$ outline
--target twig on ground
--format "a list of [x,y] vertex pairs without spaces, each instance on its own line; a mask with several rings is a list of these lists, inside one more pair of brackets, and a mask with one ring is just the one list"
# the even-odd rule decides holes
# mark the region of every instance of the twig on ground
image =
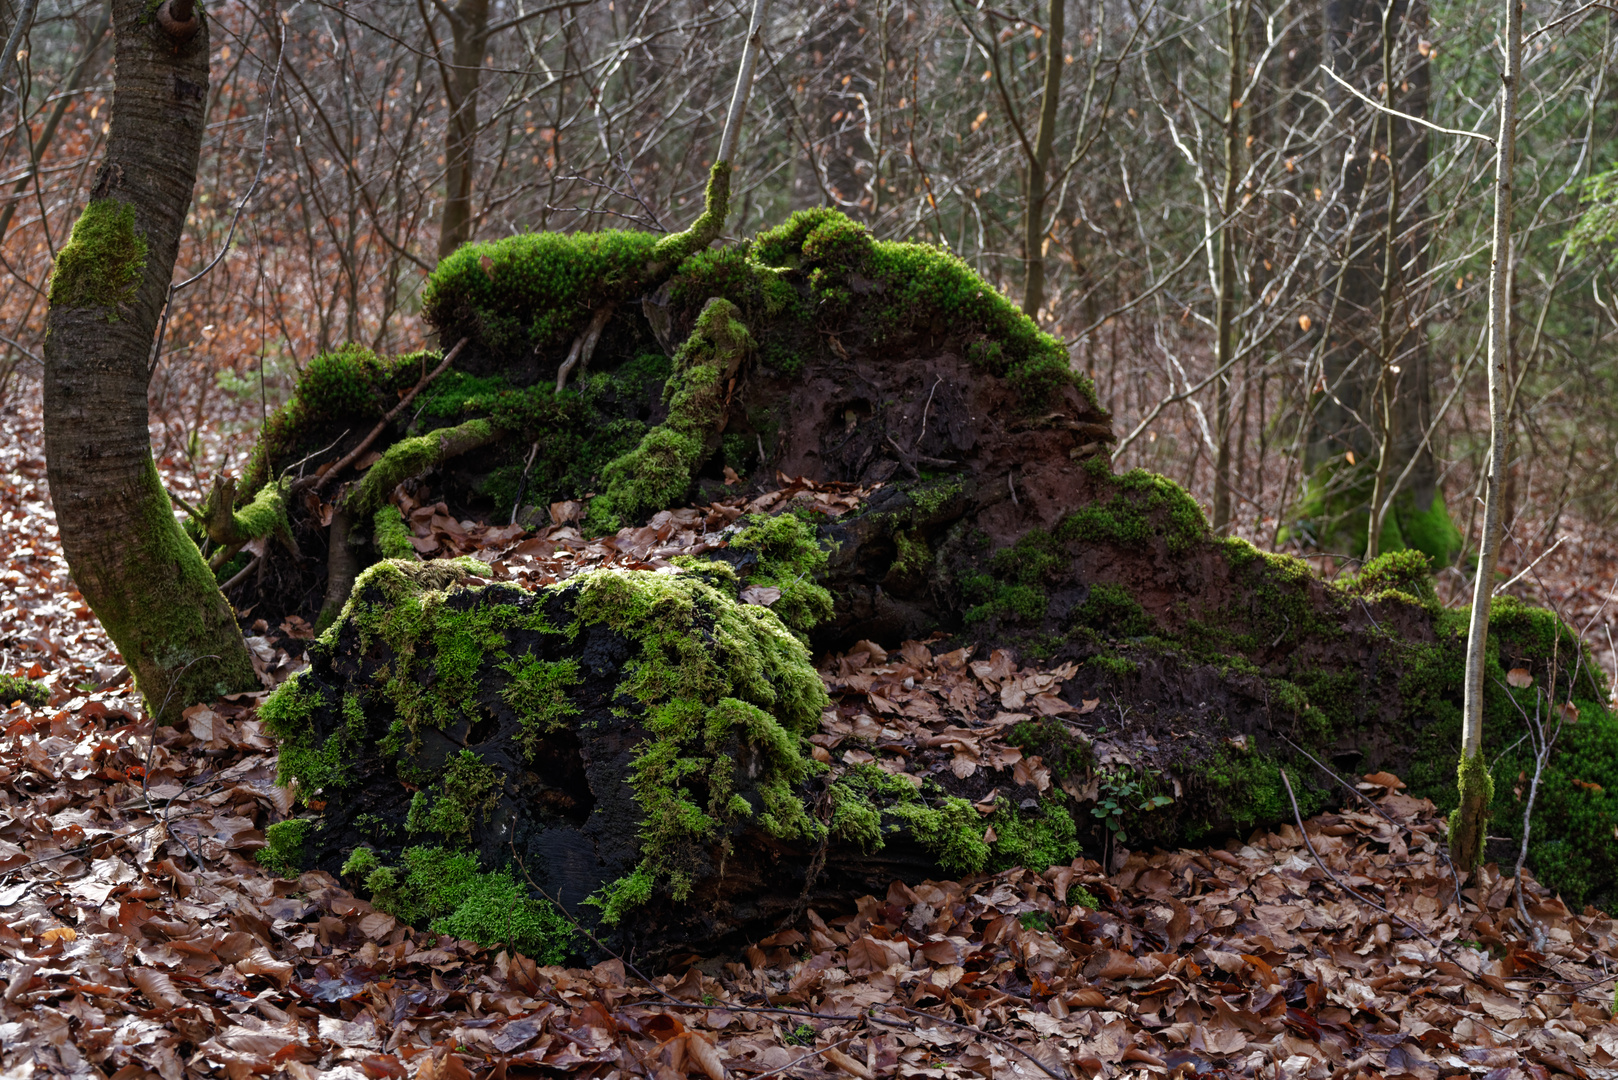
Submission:
[[1304,825],[1290,780],[1285,769],[1279,771],[1288,795],[1299,831],[1317,864],[1333,883],[1356,899],[1392,918],[1418,935],[1442,955],[1444,950],[1440,944],[1419,927],[1390,909],[1358,892],[1341,880],[1325,863],[1316,849]]
[[[1405,827],[1385,811],[1374,801],[1312,755],[1283,735],[1278,736],[1297,752],[1303,755],[1352,794],[1397,828]],[[1464,910],[1458,873],[1447,851],[1440,844],[1437,849],[1451,873],[1455,892],[1455,900],[1457,907]]]
[[443,358],[440,363],[432,372],[427,374],[390,410],[383,417],[367,436],[351,451],[328,469],[325,473],[315,480],[313,487],[317,496],[336,475],[355,461],[368,449],[392,420],[409,405],[421,391],[447,369],[470,339],[464,336]]

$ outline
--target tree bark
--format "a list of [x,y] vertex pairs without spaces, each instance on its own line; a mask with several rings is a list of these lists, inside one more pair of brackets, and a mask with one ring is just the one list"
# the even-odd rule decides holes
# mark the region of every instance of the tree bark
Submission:
[[1522,46],[1521,7],[1516,0],[1506,0],[1505,29],[1506,68],[1502,75],[1499,137],[1496,144],[1495,203],[1491,249],[1488,338],[1488,382],[1492,444],[1486,481],[1483,530],[1475,578],[1466,655],[1462,756],[1459,768],[1460,803],[1451,832],[1451,843],[1457,863],[1468,869],[1481,863],[1493,786],[1483,755],[1484,668],[1490,606],[1501,537],[1501,488],[1507,436],[1506,395],[1509,388],[1506,366],[1510,342],[1509,280],[1515,134]]
[[[1341,188],[1333,223],[1335,254],[1322,273],[1324,295],[1332,298],[1323,375],[1332,393],[1318,402],[1310,417],[1305,459],[1304,517],[1315,542],[1326,549],[1370,556],[1380,553],[1390,512],[1399,526],[1388,540],[1419,548],[1441,562],[1454,558],[1459,541],[1442,508],[1435,463],[1424,438],[1431,416],[1431,367],[1422,319],[1410,310],[1407,285],[1425,274],[1425,174],[1428,161],[1428,131],[1414,123],[1365,112],[1367,107],[1328,80],[1328,101],[1346,120]],[[1335,71],[1400,111],[1419,117],[1427,113],[1431,68],[1416,46],[1427,18],[1423,0],[1335,0],[1326,7],[1324,55]],[[1420,531],[1405,536],[1405,508],[1424,520]],[[1385,164],[1391,191],[1372,190]]]
[[[1240,98],[1245,70],[1241,58],[1248,11],[1246,4],[1230,6],[1228,13],[1228,82],[1224,133],[1225,167],[1219,210],[1222,223],[1219,232],[1216,328],[1216,369],[1227,369],[1231,362],[1235,345],[1235,293],[1237,282],[1235,243],[1236,223],[1231,219],[1237,207],[1240,147]],[[1216,450],[1212,526],[1218,534],[1228,530],[1230,523],[1230,467],[1231,371],[1225,370],[1216,378]]]
[[1051,161],[1064,61],[1062,47],[1065,17],[1065,0],[1050,0],[1048,32],[1046,36],[1046,64],[1042,103],[1033,156],[1027,168],[1027,200],[1024,243],[1026,265],[1025,288],[1022,311],[1034,319],[1044,302],[1043,244],[1046,194],[1045,171]]
[[152,458],[148,430],[148,360],[160,311],[165,301],[198,165],[208,87],[207,19],[197,14],[189,38],[175,40],[140,0],[114,0],[115,88],[106,157],[98,169],[87,206],[53,271],[44,355],[44,422],[49,480],[62,542],[75,582],[133,671],[150,711],[167,721],[194,702],[258,686],[233,613],[196,546],[179,528]]
[[480,87],[483,59],[489,36],[489,0],[461,0],[453,9],[443,8],[448,14],[453,37],[452,66],[443,76],[450,109],[446,138],[445,202],[441,223],[438,256],[442,260],[472,238],[472,217],[471,194],[478,123],[477,98]]

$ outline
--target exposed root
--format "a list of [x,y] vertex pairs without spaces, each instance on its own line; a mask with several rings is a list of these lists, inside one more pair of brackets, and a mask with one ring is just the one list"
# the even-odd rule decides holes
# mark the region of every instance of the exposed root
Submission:
[[317,631],[324,631],[340,614],[349,597],[360,569],[358,560],[348,544],[349,518],[347,510],[340,506],[334,511],[330,528],[330,539],[328,555],[328,582],[326,596],[316,624]]
[[557,371],[556,388],[557,395],[561,393],[574,367],[579,367],[581,371],[586,368],[603,331],[615,308],[614,304],[608,304],[594,311],[591,321],[584,332],[575,339],[567,357]]

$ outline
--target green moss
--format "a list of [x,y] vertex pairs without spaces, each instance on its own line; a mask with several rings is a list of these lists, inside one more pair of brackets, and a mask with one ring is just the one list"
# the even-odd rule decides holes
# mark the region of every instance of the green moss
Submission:
[[417,558],[417,553],[411,541],[411,533],[400,510],[394,504],[388,503],[377,509],[373,517],[373,542],[382,558],[411,560]]
[[657,242],[652,251],[653,260],[668,266],[675,266],[690,256],[707,248],[721,233],[728,211],[732,165],[722,161],[711,166],[705,193],[704,211],[688,230],[666,236]]
[[491,242],[465,245],[439,263],[422,289],[422,313],[429,323],[440,330],[442,340],[451,341],[468,334],[495,357],[510,362],[550,349],[562,348],[587,326],[594,308],[604,303],[622,303],[644,294],[654,282],[648,268],[660,238],[648,233],[608,230],[565,234],[545,232],[516,235]]
[[833,614],[832,595],[814,579],[825,569],[828,557],[811,525],[792,513],[773,516],[753,515],[738,523],[743,527],[728,542],[733,550],[755,554],[758,566],[746,576],[749,585],[778,588],[782,595],[770,608],[791,629],[802,635]]
[[[636,647],[616,694],[640,704],[649,738],[637,751],[630,781],[643,814],[640,868],[682,900],[691,887],[694,860],[739,818],[756,815],[769,833],[784,837],[814,837],[822,828],[807,815],[794,789],[816,766],[805,752],[800,738],[814,730],[829,699],[804,646],[769,609],[738,603],[695,574],[670,575],[604,569],[579,576],[573,614],[581,625],[604,625],[629,638]],[[743,815],[733,799],[735,771],[746,754],[760,803]],[[595,900],[603,904],[624,902],[620,891],[610,888]]]
[[305,366],[289,399],[269,416],[244,473],[239,491],[258,491],[272,479],[276,470],[326,446],[344,432],[356,437],[376,424],[401,393],[413,386],[425,371],[426,356],[422,353],[385,359],[360,345],[349,344],[331,352],[318,354]]
[[382,868],[382,864],[375,851],[369,848],[361,847],[354,849],[345,861],[339,872],[342,877],[365,881],[378,870]]
[[257,861],[271,872],[284,877],[294,877],[301,871],[304,854],[305,842],[316,823],[311,819],[296,818],[270,824],[265,831],[266,846],[257,852]]
[[1000,869],[1021,866],[1038,873],[1053,865],[1070,863],[1080,853],[1076,827],[1070,814],[1056,799],[1046,798],[1041,801],[1038,813],[1023,813],[1003,797],[997,800],[997,810],[988,821],[996,835],[992,848],[992,866]]
[[1387,551],[1365,564],[1357,576],[1344,583],[1345,587],[1369,599],[1382,599],[1392,594],[1435,611],[1439,608],[1430,557],[1422,551],[1407,548]]
[[615,927],[631,911],[644,905],[651,899],[656,884],[652,873],[643,863],[629,874],[610,883],[597,893],[586,899],[584,903],[600,908],[602,924]]
[[726,299],[714,298],[703,309],[692,332],[676,354],[664,394],[669,409],[666,421],[646,434],[637,448],[607,465],[602,474],[607,491],[591,503],[589,522],[602,532],[645,517],[683,499],[697,469],[714,449],[726,420],[727,381],[736,374],[754,342],[739,318],[740,311]]
[[1115,679],[1124,679],[1137,673],[1138,667],[1135,662],[1125,657],[1104,653],[1089,658],[1085,663]]
[[346,505],[350,512],[362,516],[370,516],[387,503],[394,488],[403,481],[419,475],[438,465],[453,448],[469,443],[486,443],[494,438],[495,430],[488,420],[476,419],[463,422],[458,426],[399,441],[389,446],[380,459],[367,470],[363,479],[347,498]]
[[[968,357],[978,369],[1007,380],[1028,409],[1043,407],[1059,395],[1064,385],[1075,385],[1093,404],[1095,391],[1087,379],[1073,372],[1063,343],[1044,332],[1012,302],[978,276],[965,262],[943,249],[919,244],[874,240],[863,227],[837,211],[823,208],[795,212],[784,225],[760,234],[752,244],[752,257],[764,266],[794,270],[808,280],[814,311],[832,318],[847,318],[859,304],[859,317],[868,327],[872,345],[901,341],[939,328],[965,339]],[[854,274],[868,282],[855,292]]]
[[344,724],[323,741],[316,737],[311,721],[315,712],[325,707],[321,691],[313,689],[306,671],[297,673],[276,689],[260,708],[259,717],[264,726],[280,743],[277,771],[277,782],[285,784],[297,779],[299,799],[305,803],[325,790],[346,788],[352,783],[350,768],[367,736],[367,724],[363,706],[358,697],[348,696],[341,701]]
[[[1197,799],[1188,802],[1204,822],[1215,821],[1228,822],[1242,835],[1258,826],[1291,820],[1294,815],[1279,774],[1283,763],[1273,756],[1260,752],[1221,746],[1210,759],[1191,775]],[[1307,818],[1327,806],[1330,796],[1295,767],[1290,773],[1303,816]]]
[[[137,230],[134,206],[110,199],[91,201],[75,223],[68,242],[58,253],[50,284],[49,301],[54,308],[104,307],[116,309],[133,299],[145,271],[148,249],[144,234]],[[117,315],[115,310],[108,313],[108,321],[116,321]]]
[[883,849],[887,835],[906,828],[949,874],[979,873],[989,862],[991,849],[983,837],[985,826],[973,805],[963,799],[945,795],[934,782],[926,781],[921,792],[909,781],[868,764],[854,766],[829,787],[833,811],[830,828],[832,837],[858,844],[870,854]]
[[10,675],[0,675],[0,707],[21,703],[35,709],[43,708],[49,703],[50,691],[43,684],[20,676]]
[[[1462,753],[1457,769],[1459,804],[1448,819],[1448,838],[1453,852],[1471,851],[1470,865],[1464,865],[1462,869],[1470,870],[1483,861],[1489,822],[1488,809],[1494,801],[1495,785],[1484,753],[1468,754]],[[1476,804],[1482,811],[1470,824],[1462,819],[1462,811],[1470,804]],[[1457,862],[1469,861],[1461,855],[1457,855]],[[1470,836],[1463,835],[1469,825],[1472,832]]]
[[480,822],[487,823],[498,805],[505,779],[499,770],[470,750],[463,749],[450,758],[431,795],[425,791],[415,792],[406,823],[407,833],[435,833],[457,849],[470,844],[474,827]]
[[1119,546],[1138,546],[1161,536],[1170,555],[1180,555],[1210,535],[1205,514],[1195,500],[1178,485],[1165,477],[1138,469],[1116,476],[1106,475],[1105,480],[1113,492],[1104,502],[1099,498],[1064,518],[1056,530],[1057,537],[1064,542],[1107,543]]
[[506,948],[520,952],[543,964],[559,964],[567,958],[575,935],[571,924],[547,900],[531,898],[507,870],[482,871],[476,856],[435,847],[414,847],[403,851],[403,870],[384,867],[371,871],[367,878],[374,906],[412,924],[425,925],[433,932],[472,941],[490,948]]
[[522,726],[522,745],[528,761],[533,761],[546,736],[567,728],[568,718],[580,712],[568,697],[568,690],[583,680],[578,661],[572,657],[557,661],[544,661],[528,653],[520,657],[502,662],[501,667],[513,678],[501,695],[516,713]]
[[1071,616],[1071,624],[1086,627],[1108,636],[1118,638],[1131,638],[1144,636],[1151,633],[1155,623],[1141,605],[1121,586],[1102,583],[1092,587],[1084,603],[1074,610]]
[[134,508],[127,526],[135,547],[123,554],[117,565],[98,564],[94,556],[87,556],[86,575],[117,584],[94,601],[95,614],[123,656],[129,659],[149,712],[163,723],[173,723],[187,706],[259,686],[246,648],[220,649],[224,636],[237,632],[233,614],[219,593],[216,579],[197,546],[179,525],[154,463],[149,457],[133,488],[121,494],[125,506]]

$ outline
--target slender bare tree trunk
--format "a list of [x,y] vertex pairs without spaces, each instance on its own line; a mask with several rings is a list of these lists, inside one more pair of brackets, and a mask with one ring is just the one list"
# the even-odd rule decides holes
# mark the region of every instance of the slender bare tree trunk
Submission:
[[1044,301],[1045,280],[1043,254],[1047,193],[1045,173],[1052,156],[1064,61],[1062,45],[1065,19],[1065,0],[1050,0],[1046,44],[1046,61],[1042,103],[1033,156],[1027,167],[1027,200],[1024,239],[1024,249],[1026,264],[1024,296],[1022,306],[1024,313],[1035,318]]
[[442,8],[447,12],[453,37],[452,66],[443,79],[450,109],[446,135],[445,203],[441,220],[438,256],[441,260],[472,238],[472,185],[478,124],[477,100],[481,81],[483,60],[489,37],[489,0],[461,0],[452,8]]
[[[1235,241],[1236,224],[1231,218],[1237,207],[1240,166],[1240,98],[1245,70],[1242,60],[1242,47],[1246,34],[1248,3],[1231,2],[1228,11],[1228,35],[1229,65],[1224,136],[1225,166],[1219,211],[1222,222],[1218,243],[1218,289],[1216,319],[1216,369],[1227,369],[1234,354],[1235,295],[1237,280]],[[1230,454],[1232,372],[1225,370],[1216,379],[1216,447],[1212,526],[1216,533],[1228,530],[1231,521]]]
[[152,458],[148,430],[149,357],[160,312],[167,294],[197,170],[208,92],[208,29],[200,9],[171,0],[152,14],[145,0],[114,0],[115,86],[106,156],[96,174],[90,200],[53,270],[44,354],[44,423],[49,481],[63,547],[76,584],[122,653],[153,713],[170,720],[191,703],[258,686],[235,616],[195,544],[180,529]]
[[1501,537],[1501,486],[1506,447],[1507,354],[1510,347],[1509,279],[1515,134],[1522,46],[1521,7],[1519,0],[1506,0],[1505,44],[1507,65],[1502,77],[1499,136],[1496,147],[1495,204],[1491,250],[1488,339],[1488,386],[1490,407],[1491,449],[1486,479],[1483,530],[1475,578],[1466,655],[1462,753],[1458,770],[1460,804],[1451,821],[1450,840],[1456,862],[1469,869],[1480,864],[1483,855],[1493,784],[1483,754],[1484,665],[1491,599]]
[[1390,500],[1386,496],[1395,432],[1393,405],[1399,374],[1395,369],[1396,344],[1393,333],[1393,310],[1400,273],[1398,262],[1398,238],[1400,219],[1401,167],[1394,110],[1397,84],[1394,69],[1394,31],[1397,0],[1386,0],[1381,27],[1383,83],[1385,136],[1384,161],[1388,168],[1388,189],[1384,239],[1384,259],[1379,301],[1378,345],[1380,354],[1374,406],[1378,425],[1378,453],[1367,525],[1366,560],[1380,555],[1380,536]]

